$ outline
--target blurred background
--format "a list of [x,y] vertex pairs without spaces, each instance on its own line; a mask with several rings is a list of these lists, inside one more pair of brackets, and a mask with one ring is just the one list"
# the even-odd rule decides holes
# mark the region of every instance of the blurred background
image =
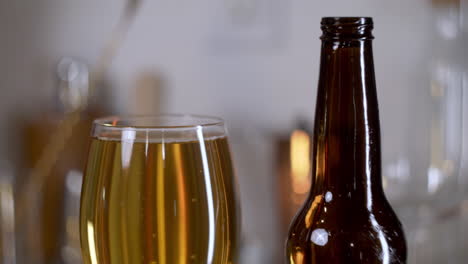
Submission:
[[[375,1],[369,0],[344,1],[233,0],[159,1],[131,0],[74,1],[68,0],[16,1],[0,0],[0,263],[81,263],[77,220],[82,174],[91,119],[110,114],[156,114],[161,112],[194,113],[221,116],[227,121],[241,197],[243,225],[242,263],[283,263],[283,246],[289,222],[304,199],[309,186],[307,159],[314,114],[320,50],[320,18],[324,16],[373,16],[375,24],[374,54],[381,116],[383,155],[383,182],[388,197],[403,223],[409,245],[409,263],[466,263],[468,253],[468,0]],[[81,115],[72,120],[80,125],[62,135],[55,132],[57,127],[64,126],[64,116],[77,110],[89,98],[89,102]],[[59,155],[43,158],[49,142],[57,142],[53,147],[59,149]],[[41,167],[50,178],[33,177]],[[46,169],[47,162],[55,165]]]

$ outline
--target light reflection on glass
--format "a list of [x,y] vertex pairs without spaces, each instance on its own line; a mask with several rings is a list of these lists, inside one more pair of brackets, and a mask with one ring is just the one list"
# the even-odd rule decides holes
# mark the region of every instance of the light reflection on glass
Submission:
[[[365,113],[364,120],[365,126],[365,152],[366,160],[365,164],[366,170],[366,175],[371,175],[370,158],[370,147],[369,128],[368,123],[369,123],[367,114],[368,112],[366,87],[364,84],[362,87],[362,91],[365,96],[362,101],[363,105],[363,113]],[[367,176],[366,180],[367,182],[366,187],[367,185],[367,207],[370,213],[372,209],[372,205],[373,201],[371,189],[372,189],[371,178]],[[365,65],[364,57],[365,59],[364,50],[366,49],[362,48],[360,50],[360,55],[361,65]],[[361,66],[361,78],[365,80],[365,68]],[[361,45],[365,45],[362,42]]]
[[203,128],[200,126],[198,126],[197,131],[197,136],[199,140],[200,144],[201,157],[202,157],[203,172],[205,179],[208,206],[209,228],[208,254],[207,259],[208,263],[212,263],[213,259],[214,252],[215,232],[215,221],[213,196],[210,171],[208,164],[207,155],[203,133]]
[[322,201],[324,199],[323,195],[317,195],[314,199],[314,200],[307,213],[305,219],[305,224],[308,229],[312,224],[312,220],[317,207]]
[[[166,215],[165,196],[166,198],[165,189],[165,182],[164,184],[165,177],[160,176],[156,178],[156,205],[159,210],[156,216],[157,228],[158,252],[163,252],[163,254],[160,254],[159,261],[160,259],[161,264],[167,264],[166,253]],[[163,173],[165,165],[164,161],[165,159],[165,148],[164,137],[162,137],[162,144],[157,148],[161,148],[160,152],[163,158],[161,159],[157,159],[157,163],[156,170],[158,171],[158,175],[164,175]]]
[[0,249],[1,254],[0,257],[0,263],[11,264],[16,263],[15,230],[15,212],[13,191],[13,187],[12,176],[9,171],[1,169],[0,174],[0,221],[1,233],[0,242],[1,240]]
[[178,203],[179,207],[178,214],[178,225],[180,229],[179,232],[179,240],[181,244],[179,244],[179,263],[184,263],[187,258],[187,247],[185,244],[187,240],[187,228],[188,224],[187,217],[187,204],[186,189],[184,177],[183,167],[181,158],[182,156],[182,152],[178,144],[174,150],[174,160],[176,164],[175,168],[176,168],[177,189]]
[[438,168],[434,167],[430,167],[428,170],[428,174],[427,189],[429,193],[435,193],[438,189],[438,187],[442,184],[444,176]]
[[128,168],[129,166],[132,154],[133,145],[136,135],[136,130],[126,129],[122,132],[121,140],[122,142],[122,155],[121,160],[123,168]]
[[381,257],[383,262],[381,263],[385,264],[389,264],[390,259],[389,252],[388,242],[387,242],[384,234],[382,230],[382,228],[377,222],[373,213],[370,214],[371,223],[373,227],[373,229],[378,233],[380,244],[381,242],[382,250],[382,255]]
[[408,180],[410,173],[410,164],[407,158],[399,158],[398,160],[393,163],[391,163],[384,168],[384,174],[388,180],[393,180],[399,182],[405,182]]
[[89,249],[91,261],[91,264],[98,264],[97,259],[96,248],[94,236],[94,227],[92,222],[88,220],[87,225],[88,233]]
[[80,196],[83,176],[81,171],[76,170],[72,170],[67,173],[65,181],[64,208],[65,230],[63,238],[62,236],[63,244],[61,250],[61,256],[64,263],[69,264],[82,263],[79,232],[79,210]]
[[57,66],[57,74],[60,81],[60,85],[62,88],[59,93],[59,97],[61,101],[68,111],[77,109],[86,105],[89,94],[89,73],[88,66],[84,63],[76,59],[68,57],[63,57],[60,61]]
[[294,255],[295,256],[291,255],[290,260],[291,263],[294,264],[300,264],[304,263],[304,253],[300,252],[302,251],[297,251],[297,253],[296,251]]

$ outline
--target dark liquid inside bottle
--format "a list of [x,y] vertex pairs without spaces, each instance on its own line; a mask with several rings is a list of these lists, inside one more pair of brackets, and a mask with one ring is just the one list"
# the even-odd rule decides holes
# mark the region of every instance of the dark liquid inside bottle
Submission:
[[287,263],[302,264],[351,264],[380,263],[385,264],[406,263],[406,244],[402,227],[399,221],[384,195],[381,180],[381,158],[379,118],[372,50],[372,33],[373,23],[371,18],[322,18],[322,46],[320,74],[317,99],[312,156],[312,187],[308,198],[291,225],[287,242]]

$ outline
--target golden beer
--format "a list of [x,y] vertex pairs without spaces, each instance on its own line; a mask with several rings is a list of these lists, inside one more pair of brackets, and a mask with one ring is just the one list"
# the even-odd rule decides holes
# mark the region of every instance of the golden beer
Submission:
[[171,132],[157,131],[157,136],[153,135],[151,130],[136,130],[125,128],[117,133],[113,131],[95,136],[90,146],[88,161],[82,192],[80,223],[81,240],[84,263],[96,264],[140,263],[157,264],[214,263],[237,263],[237,249],[239,225],[238,207],[235,191],[235,184],[227,137],[221,133],[202,134],[202,126],[195,127],[174,137]]

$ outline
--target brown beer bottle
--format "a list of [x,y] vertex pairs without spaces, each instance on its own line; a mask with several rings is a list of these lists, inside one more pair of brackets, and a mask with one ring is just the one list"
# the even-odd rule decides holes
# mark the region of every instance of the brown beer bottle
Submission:
[[373,22],[371,17],[325,17],[321,23],[323,32],[320,70],[312,151],[312,185],[308,199],[291,224],[286,246],[287,254],[287,263],[294,264],[387,264],[406,263],[407,256],[405,239],[401,224],[385,197],[381,180],[381,158],[379,118],[372,51],[372,37]]

